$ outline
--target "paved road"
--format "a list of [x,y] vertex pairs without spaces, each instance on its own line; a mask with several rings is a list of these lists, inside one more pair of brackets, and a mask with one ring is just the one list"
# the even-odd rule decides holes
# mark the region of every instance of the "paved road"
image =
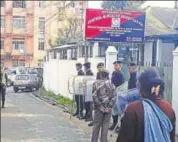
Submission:
[[18,93],[14,94],[12,90],[8,90],[8,92],[6,104],[6,108],[1,110],[1,141],[4,142],[90,142],[90,136],[89,136],[83,132],[76,126],[69,122],[66,118],[66,117],[59,108],[56,108],[41,101],[34,97],[33,96],[32,94],[28,93]]

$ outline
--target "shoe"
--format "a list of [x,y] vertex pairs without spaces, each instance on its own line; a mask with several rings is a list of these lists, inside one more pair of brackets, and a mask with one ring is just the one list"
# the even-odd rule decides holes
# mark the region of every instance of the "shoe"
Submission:
[[2,106],[2,108],[5,108],[5,106]]
[[89,118],[87,118],[86,117],[85,122],[88,122],[92,120]]
[[110,131],[114,130],[114,129],[117,124],[113,123],[109,128],[109,130],[112,130]]
[[83,116],[84,118],[83,113],[81,113],[76,117],[79,119],[83,118]]
[[73,114],[74,117],[79,115],[79,113],[75,112],[77,113]]
[[81,119],[86,119],[88,117],[84,116],[82,117],[79,118]]
[[117,126],[115,131],[117,132],[115,133],[119,133],[120,129],[120,128],[121,127]]
[[92,122],[88,124],[89,127],[93,126],[93,122]]

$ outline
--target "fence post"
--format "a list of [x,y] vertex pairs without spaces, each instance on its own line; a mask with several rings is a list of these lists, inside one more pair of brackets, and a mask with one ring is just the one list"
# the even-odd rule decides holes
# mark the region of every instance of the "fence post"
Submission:
[[[178,85],[178,46],[173,52],[173,80],[172,95],[172,104],[176,114],[176,118],[178,118],[178,87],[177,89]],[[178,120],[176,123],[176,134],[178,137]]]
[[114,46],[109,46],[105,53],[106,55],[106,68],[110,73],[110,75],[113,71],[113,62],[117,60],[117,56],[118,52]]

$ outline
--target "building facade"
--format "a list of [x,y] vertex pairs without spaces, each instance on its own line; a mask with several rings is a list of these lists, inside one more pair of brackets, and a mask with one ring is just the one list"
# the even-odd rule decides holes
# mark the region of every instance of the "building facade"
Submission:
[[[52,24],[54,20],[55,16],[57,16],[57,11],[60,1],[1,1],[1,65],[9,68],[14,67],[20,66],[35,67],[42,67],[43,58],[45,54],[45,50],[49,48],[48,39],[52,36],[50,27],[52,26],[57,28],[57,22],[56,25]],[[54,13],[56,9],[56,15]]]
[[1,64],[5,66],[6,67],[25,66],[30,65],[33,59],[33,45],[34,41],[33,32],[33,18],[34,14],[33,9],[33,1],[1,1],[1,52]]

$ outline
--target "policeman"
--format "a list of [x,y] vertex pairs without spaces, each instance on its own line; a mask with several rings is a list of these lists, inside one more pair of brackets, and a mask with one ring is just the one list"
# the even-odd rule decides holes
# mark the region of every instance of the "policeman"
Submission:
[[[83,102],[84,104],[83,100],[83,98],[84,100],[83,95],[81,95],[75,94],[75,100],[77,105],[77,109],[75,114],[73,114],[73,116],[82,117],[83,117]],[[81,63],[77,63],[76,65],[77,75],[80,76],[84,76],[84,73],[82,69],[82,64]]]
[[[112,74],[111,80],[114,85],[116,88],[120,86],[124,83],[124,77],[121,71],[122,66],[122,62],[120,61],[116,61],[112,64],[114,65],[114,70],[115,70]],[[113,123],[112,126],[108,129],[113,130],[114,129],[118,122],[118,115],[112,115],[113,121]]]
[[100,73],[104,68],[104,63],[100,62],[101,63],[98,63],[97,67],[98,71],[96,76],[96,80],[99,80],[100,78]]
[[[92,102],[88,101],[90,102],[85,102],[85,109],[86,113],[85,111],[85,116],[80,119],[85,119],[85,121],[90,121],[92,118]],[[85,62],[87,63],[83,64],[85,72],[85,75],[88,76],[93,76],[94,75],[92,71],[91,70],[91,63],[89,62]]]
[[130,77],[128,83],[128,90],[131,89],[136,88],[137,77],[136,64],[134,63],[130,63],[128,66],[129,74],[130,72]]

